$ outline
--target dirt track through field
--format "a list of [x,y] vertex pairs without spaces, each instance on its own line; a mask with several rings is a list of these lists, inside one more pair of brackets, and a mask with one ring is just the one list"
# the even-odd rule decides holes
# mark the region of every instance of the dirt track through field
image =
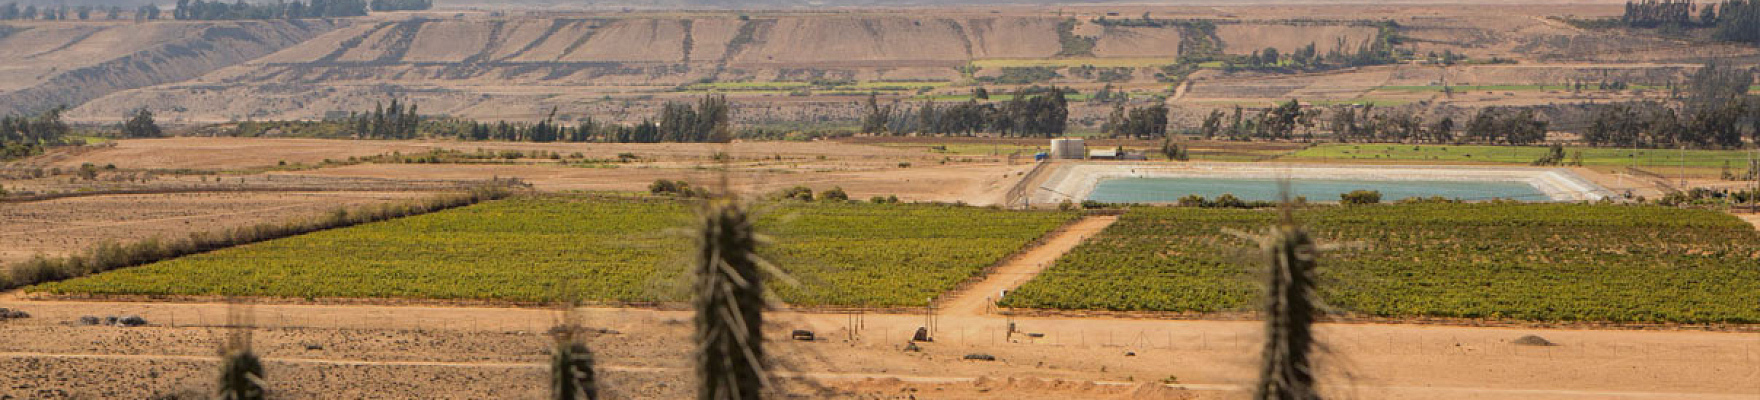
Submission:
[[1040,245],[1006,261],[980,281],[953,294],[944,307],[944,315],[957,316],[986,315],[1005,291],[1010,291],[1031,280],[1060,257],[1118,220],[1118,216],[1088,216],[1055,232]]

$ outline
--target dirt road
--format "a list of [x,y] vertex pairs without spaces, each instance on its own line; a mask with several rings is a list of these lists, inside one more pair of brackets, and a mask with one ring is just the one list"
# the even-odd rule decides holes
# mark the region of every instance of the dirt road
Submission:
[[942,314],[952,316],[986,315],[1006,291],[1010,291],[1031,280],[1060,257],[1080,244],[1086,239],[1099,233],[1118,220],[1118,216],[1088,216],[1055,232],[1041,244],[1004,262],[981,281],[951,295],[951,299],[942,306]]

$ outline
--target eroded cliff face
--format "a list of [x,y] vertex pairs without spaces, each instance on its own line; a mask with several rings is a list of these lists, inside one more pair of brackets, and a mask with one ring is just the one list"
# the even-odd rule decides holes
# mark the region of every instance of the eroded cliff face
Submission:
[[0,114],[31,112],[59,105],[77,106],[90,100],[120,91],[192,79],[224,67],[235,65],[267,55],[305,41],[337,27],[337,22],[323,20],[283,21],[159,22],[140,24],[125,22],[42,22],[9,24],[19,30],[0,38]]

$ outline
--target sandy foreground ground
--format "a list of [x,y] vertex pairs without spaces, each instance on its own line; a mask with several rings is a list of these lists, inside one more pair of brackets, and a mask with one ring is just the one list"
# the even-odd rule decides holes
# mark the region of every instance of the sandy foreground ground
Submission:
[[[797,382],[785,385],[786,391],[808,397],[883,398],[999,398],[1026,394],[1063,398],[1246,398],[1242,387],[1254,379],[1261,324],[1256,322],[1138,320],[1101,318],[1007,318],[995,315],[938,318],[934,342],[917,344],[921,351],[905,350],[906,339],[927,320],[923,315],[848,315],[781,312],[768,317],[770,348],[787,374],[828,388]],[[1684,331],[1595,331],[1328,323],[1318,329],[1328,351],[1322,359],[1325,390],[1340,398],[1449,399],[1529,398],[1534,399],[1752,399],[1760,397],[1760,334]],[[288,398],[534,398],[542,394],[548,338],[540,334],[566,315],[556,310],[417,306],[261,305],[253,307],[255,347],[268,359],[267,375],[275,394]],[[0,306],[28,311],[34,317],[0,323],[0,395],[21,398],[141,398],[186,390],[205,392],[212,386],[215,350],[226,334],[227,306],[219,304],[68,302],[8,299]],[[596,308],[574,311],[573,319],[607,332],[589,335],[599,370],[613,398],[689,398],[689,312]],[[144,316],[152,325],[133,328],[78,325],[80,315],[130,315]],[[1510,342],[1529,333],[1542,336],[1558,346],[1523,346]],[[792,329],[810,329],[820,336],[813,343],[783,340]],[[995,355],[997,361],[967,361],[965,354]],[[1006,333],[1009,324],[1041,337]]]

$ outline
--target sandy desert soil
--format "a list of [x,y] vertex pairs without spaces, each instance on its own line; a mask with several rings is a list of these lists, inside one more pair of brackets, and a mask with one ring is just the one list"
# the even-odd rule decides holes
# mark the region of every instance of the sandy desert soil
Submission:
[[82,250],[106,241],[125,243],[150,237],[177,238],[196,232],[209,232],[229,228],[319,215],[336,208],[413,199],[430,195],[422,192],[344,192],[294,193],[198,193],[101,196],[69,198],[27,203],[0,203],[0,265],[23,261],[35,255],[57,256]]
[[[732,188],[743,193],[767,193],[799,185],[820,191],[840,186],[854,199],[867,199],[874,196],[897,196],[904,201],[964,202],[977,205],[1000,204],[1003,195],[1031,165],[969,164],[935,165],[906,168],[841,164],[792,168],[784,165],[736,170],[728,176]],[[657,179],[684,180],[695,185],[719,185],[722,174],[718,171],[688,167],[660,168],[629,167],[612,169],[547,166],[383,164],[342,167],[286,174],[292,175],[338,177],[401,177],[457,180],[517,177],[543,191],[583,190],[598,191],[644,191]]]
[[[870,314],[852,331],[851,316],[783,313],[771,317],[772,352],[792,371],[833,387],[847,398],[962,398],[1016,394],[1067,394],[1072,398],[1119,398],[1131,393],[1157,395],[1149,398],[1245,398],[1240,386],[1253,380],[1259,322],[1004,318],[996,316],[940,317],[935,343],[920,343],[921,353],[902,350],[911,332],[924,324],[924,316]],[[1331,351],[1323,358],[1325,386],[1335,397],[1463,399],[1504,398],[1569,399],[1609,398],[1746,399],[1760,395],[1760,337],[1749,334],[1671,331],[1591,331],[1379,325],[1327,324],[1318,331]],[[542,389],[541,363],[549,342],[540,334],[563,316],[555,310],[439,307],[264,305],[255,307],[255,345],[269,361],[270,387],[291,398],[382,396],[430,398],[528,398]],[[209,385],[215,348],[224,336],[226,306],[215,304],[69,302],[4,300],[0,305],[32,312],[33,318],[0,322],[0,364],[12,383],[0,391],[22,397],[138,397]],[[688,396],[689,313],[632,309],[584,309],[574,316],[588,326],[615,332],[592,335],[589,341],[615,398],[679,398]],[[141,314],[154,325],[135,328],[77,325],[78,316]],[[791,329],[810,329],[822,336],[813,343],[780,340]],[[1521,346],[1510,341],[1534,333],[1560,345],[1550,347]],[[1129,385],[1169,379],[1185,390],[1147,390]],[[1124,387],[1039,383],[1029,379],[1111,383]],[[1008,323],[1044,337],[1008,336]],[[961,360],[972,352],[994,355],[996,362]],[[88,373],[94,367],[118,372],[99,376]]]
[[749,142],[725,144],[628,144],[534,143],[214,138],[119,140],[116,145],[47,158],[43,166],[73,168],[82,164],[115,165],[121,170],[184,169],[221,170],[273,167],[282,162],[312,164],[324,161],[395,153],[416,154],[436,149],[501,151],[506,150],[581,153],[587,159],[615,159],[626,153],[640,157],[640,162],[593,165],[589,167],[561,166],[543,159],[520,164],[364,164],[308,170],[270,172],[266,174],[224,177],[268,185],[331,180],[391,183],[404,182],[458,182],[517,177],[547,191],[574,190],[643,191],[656,179],[682,179],[698,184],[718,184],[722,163],[711,159],[717,153],[726,154],[734,188],[759,194],[801,184],[820,190],[842,187],[855,198],[895,195],[906,201],[934,201],[994,204],[1030,165],[1009,165],[1004,157],[938,154],[919,149],[832,142]]
[[739,159],[770,158],[777,156],[794,159],[823,157],[839,159],[940,159],[919,151],[826,142],[755,142],[724,144],[691,143],[641,144],[469,142],[457,141],[419,141],[181,137],[164,139],[118,140],[116,145],[57,159],[48,166],[77,167],[82,163],[115,164],[120,168],[139,169],[231,169],[271,166],[280,162],[314,164],[326,159],[344,160],[350,157],[368,157],[396,152],[408,155],[439,149],[474,151],[478,149],[560,152],[566,154],[580,152],[589,159],[615,159],[620,153],[632,153],[645,159],[666,160],[707,160],[719,151]]

